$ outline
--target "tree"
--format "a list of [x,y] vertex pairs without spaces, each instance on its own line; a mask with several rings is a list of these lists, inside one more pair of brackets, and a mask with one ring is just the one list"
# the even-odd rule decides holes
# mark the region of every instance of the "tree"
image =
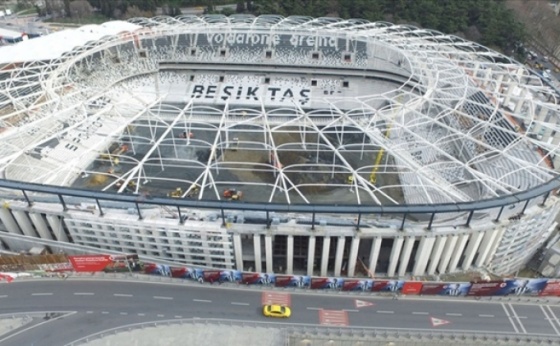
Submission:
[[71,7],[70,4],[70,0],[64,0],[64,8],[66,16],[71,17],[72,17]]
[[93,11],[93,9],[89,2],[85,0],[76,0],[69,4],[71,5],[70,6],[69,10],[70,12],[72,17],[81,18],[87,17],[91,15]]
[[239,13],[243,13],[245,10],[245,5],[244,0],[238,0],[236,7],[236,12]]

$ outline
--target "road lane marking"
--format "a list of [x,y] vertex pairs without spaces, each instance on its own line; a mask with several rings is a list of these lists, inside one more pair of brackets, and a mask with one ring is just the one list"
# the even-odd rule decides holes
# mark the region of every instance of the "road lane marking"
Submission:
[[517,333],[527,334],[527,332],[522,322],[521,321],[521,317],[517,315],[517,314],[514,308],[511,303],[504,303],[500,304],[503,306],[505,312],[516,332]]
[[520,319],[520,316],[518,316],[512,304],[510,303],[508,303],[508,304],[510,308],[513,313],[514,319],[515,317],[518,322],[520,327],[521,327],[520,330],[525,334],[527,334],[527,332],[523,324]]
[[505,304],[503,303],[501,304],[503,308],[505,313],[509,320],[513,328],[516,333],[519,333],[519,329],[518,329]]
[[271,305],[276,304],[286,306],[290,306],[291,304],[291,297],[290,293],[280,292],[271,292],[267,291],[262,293],[261,301],[262,305]]
[[9,296],[5,295],[0,295],[0,298],[6,298]]
[[138,313],[138,316],[145,316],[145,313]]
[[181,319],[182,317],[183,316],[177,315],[175,315],[174,318]]
[[157,317],[162,318],[165,316],[162,314],[157,314]]
[[350,312],[360,312],[360,310],[356,309],[343,309],[343,311]]
[[413,315],[427,315],[430,313],[426,312],[412,312]]
[[479,317],[496,317],[494,315],[486,314],[479,314]]
[[556,334],[560,335],[560,332],[557,326],[560,326],[560,323],[558,319],[548,304],[547,306],[540,305],[540,307],[547,319],[556,333]]
[[232,305],[238,305],[245,306],[249,306],[249,303],[237,302],[231,302]]
[[321,308],[311,307],[307,307],[307,310],[316,310],[319,311],[324,309]]
[[105,311],[100,312],[103,314],[109,314],[109,312]]
[[395,312],[393,311],[387,311],[380,310],[376,311],[377,313],[388,314],[392,314]]
[[128,315],[128,313],[126,312],[120,312],[120,315]]
[[324,310],[319,311],[319,319],[321,325],[340,326],[348,326],[349,322],[348,313],[342,310],[326,310],[322,309]]
[[93,314],[93,311],[86,311],[86,314]]
[[116,297],[133,297],[133,295],[131,294],[121,294],[117,293],[113,295]]
[[211,300],[197,299],[193,299],[193,301],[198,302],[210,303],[212,302]]
[[30,295],[35,296],[51,296],[54,294],[52,293],[33,293]]
[[447,316],[462,316],[462,313],[446,313]]
[[173,300],[173,297],[159,296],[153,296],[153,299],[168,300]]
[[95,293],[87,292],[75,292],[74,295],[79,296],[93,296],[94,294]]

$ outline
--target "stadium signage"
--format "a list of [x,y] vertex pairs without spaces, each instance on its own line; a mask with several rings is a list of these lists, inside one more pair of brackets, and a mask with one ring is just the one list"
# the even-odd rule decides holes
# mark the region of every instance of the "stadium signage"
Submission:
[[218,85],[211,85],[193,84],[189,97],[197,99],[219,100],[223,101],[230,100],[242,100],[254,102],[260,102],[261,100],[273,103],[283,103],[291,100],[295,100],[304,106],[309,100],[310,89],[290,87],[282,87],[270,86],[266,87],[256,86],[226,85],[216,86]]
[[225,34],[219,33],[215,34],[209,33],[207,36],[207,40],[212,44],[223,44],[224,42],[230,45],[240,45],[259,46],[263,45],[272,47],[287,43],[294,47],[329,47],[338,48],[338,40],[334,37],[320,37],[309,35],[280,35],[276,34],[272,35],[262,34],[255,34],[233,33]]

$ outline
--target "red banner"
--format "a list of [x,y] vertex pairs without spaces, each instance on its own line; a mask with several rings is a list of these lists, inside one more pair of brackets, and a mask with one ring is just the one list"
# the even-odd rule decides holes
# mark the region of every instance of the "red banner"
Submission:
[[416,295],[420,294],[423,286],[423,282],[413,282],[406,281],[403,285],[401,293],[404,295]]
[[468,293],[467,292],[467,296],[500,296],[508,294],[508,281],[490,281],[488,282],[477,282],[472,284]]
[[113,256],[109,255],[81,255],[77,256],[68,256],[69,259],[73,267],[76,272],[98,272],[102,271],[113,262]]
[[0,273],[0,281],[4,280],[8,283],[12,282],[14,279],[11,275]]
[[560,281],[553,280],[549,280],[547,284],[543,290],[540,294],[540,296],[560,296]]

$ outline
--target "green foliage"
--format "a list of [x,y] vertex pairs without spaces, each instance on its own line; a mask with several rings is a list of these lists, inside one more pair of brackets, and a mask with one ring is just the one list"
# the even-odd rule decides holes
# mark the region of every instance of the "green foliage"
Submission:
[[516,43],[523,40],[525,34],[523,25],[515,20],[513,13],[505,7],[502,0],[253,0],[252,12],[257,15],[261,14],[300,15],[316,17],[329,16],[337,16],[343,18],[361,18],[373,21],[385,20],[395,23],[408,23],[450,34],[466,35],[468,39],[478,39],[478,37],[469,37],[468,33],[472,31],[480,33],[480,43],[510,52]]

